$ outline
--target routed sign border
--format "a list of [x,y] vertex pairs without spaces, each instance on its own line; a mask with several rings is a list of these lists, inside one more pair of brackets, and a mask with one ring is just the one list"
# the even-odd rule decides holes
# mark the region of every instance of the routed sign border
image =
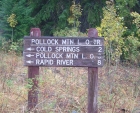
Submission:
[[102,67],[104,63],[104,38],[100,37],[88,38],[90,37],[57,37],[45,36],[35,37],[25,36],[24,39],[24,49],[23,53],[24,59],[24,65],[27,66],[36,66],[55,67]]

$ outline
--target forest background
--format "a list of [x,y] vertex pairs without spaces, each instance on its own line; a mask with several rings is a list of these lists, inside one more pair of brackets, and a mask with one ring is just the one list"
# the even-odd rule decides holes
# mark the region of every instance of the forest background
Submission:
[[[0,112],[9,113],[13,112],[22,113],[27,111],[27,95],[28,91],[32,86],[32,80],[27,79],[27,68],[23,66],[22,58],[23,44],[23,36],[29,36],[30,29],[35,27],[40,28],[43,36],[70,36],[72,37],[87,36],[87,32],[89,28],[96,28],[98,31],[98,35],[104,37],[105,41],[105,66],[99,69],[99,100],[98,104],[100,113],[116,113],[120,111],[124,112],[139,113],[140,111],[140,68],[139,70],[140,62],[140,0],[75,0],[7,0],[0,0],[0,76],[1,76],[0,83]],[[86,113],[87,109],[87,68],[48,68],[46,69],[42,67],[40,70],[39,85],[38,92],[39,90],[39,103],[37,106],[42,113],[52,113],[56,112],[75,113]],[[45,76],[50,75],[52,76]]]
[[[69,35],[74,36],[83,35],[79,33],[86,33],[89,28],[97,28],[99,32],[100,36],[105,37],[107,50],[109,49],[112,59],[118,57],[124,60],[129,60],[133,62],[138,62],[138,59],[140,47],[140,0],[117,0],[111,1],[102,0],[95,1],[97,0],[77,0],[73,1],[69,0],[35,0],[37,1],[31,0],[0,0],[0,19],[1,19],[0,23],[1,41],[3,38],[6,40],[10,39],[13,43],[12,44],[13,49],[22,49],[15,43],[21,42],[24,36],[29,34],[30,28],[37,27],[41,29],[43,35],[48,35],[64,36]],[[65,34],[69,30],[70,34]],[[2,40],[0,43],[2,46]],[[113,56],[112,50],[114,52]],[[106,54],[108,53],[106,50]]]

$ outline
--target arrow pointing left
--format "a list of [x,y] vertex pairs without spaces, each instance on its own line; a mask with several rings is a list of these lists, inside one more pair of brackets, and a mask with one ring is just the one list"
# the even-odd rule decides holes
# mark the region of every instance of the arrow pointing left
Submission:
[[25,62],[29,64],[33,63],[35,62],[30,60]]
[[31,51],[35,49],[30,47],[25,50]]
[[35,56],[31,54],[29,54],[25,56],[30,57]]

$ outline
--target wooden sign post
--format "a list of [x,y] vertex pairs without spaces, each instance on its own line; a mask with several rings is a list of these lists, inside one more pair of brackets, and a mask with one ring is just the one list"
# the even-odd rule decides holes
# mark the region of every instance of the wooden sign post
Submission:
[[28,109],[31,110],[37,105],[38,101],[38,90],[37,92],[38,82],[35,76],[39,75],[39,66],[52,67],[88,67],[88,83],[89,81],[88,90],[88,113],[97,113],[97,104],[98,76],[98,67],[102,67],[104,63],[104,38],[100,37],[98,37],[98,33],[96,29],[91,28],[88,32],[88,37],[57,37],[45,36],[41,36],[41,32],[39,28],[32,28],[30,32],[30,36],[25,36],[24,39],[24,49],[23,53],[24,63],[25,66],[28,66],[28,78],[33,80],[33,85],[31,89],[28,94]]
[[[88,113],[98,113],[97,99],[98,95],[98,67],[88,67]],[[90,28],[92,29],[89,29],[88,33],[88,37],[95,38],[93,37],[98,37],[98,31],[96,29]],[[97,61],[100,63],[100,60]]]
[[[38,84],[37,75],[39,75],[39,66],[28,66],[28,77],[29,81],[33,82],[31,84],[33,85],[31,89],[29,90],[28,95],[28,111],[31,111],[34,107],[35,109],[35,107],[38,103],[38,90],[37,92]],[[41,32],[39,28],[32,28],[30,31],[30,37],[40,37],[41,36]]]

